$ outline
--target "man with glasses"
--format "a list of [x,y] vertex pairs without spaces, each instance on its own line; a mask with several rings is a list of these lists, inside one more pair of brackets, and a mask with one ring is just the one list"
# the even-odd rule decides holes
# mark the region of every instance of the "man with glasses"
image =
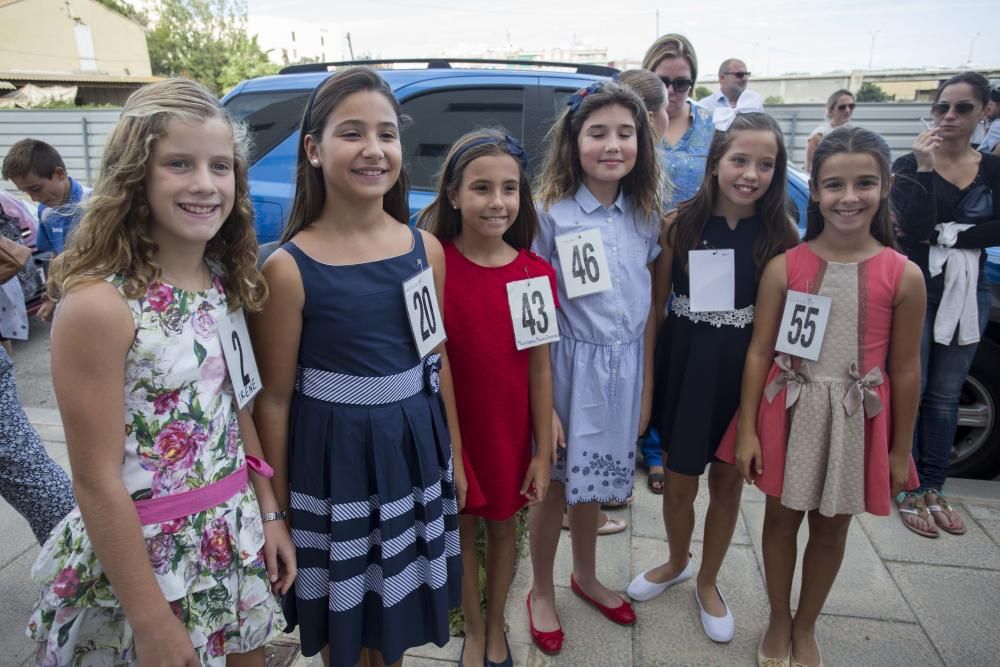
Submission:
[[697,102],[708,111],[711,116],[717,107],[730,107],[734,108],[742,92],[746,90],[749,82],[750,74],[745,63],[737,58],[730,58],[722,62],[719,71],[719,79],[720,89],[715,93],[701,99]]

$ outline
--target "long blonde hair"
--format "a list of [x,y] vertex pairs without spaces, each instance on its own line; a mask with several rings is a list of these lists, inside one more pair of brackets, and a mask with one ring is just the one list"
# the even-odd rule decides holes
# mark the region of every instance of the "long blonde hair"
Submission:
[[230,308],[260,309],[267,297],[267,286],[257,268],[257,245],[248,182],[247,142],[245,126],[235,121],[203,86],[185,78],[172,78],[145,86],[130,95],[106,144],[99,178],[86,205],[84,214],[65,251],[53,261],[47,289],[51,297],[58,298],[81,284],[116,275],[124,276],[123,291],[131,299],[142,298],[150,285],[160,280],[162,271],[154,259],[158,248],[150,236],[151,212],[146,193],[147,166],[157,141],[164,136],[170,121],[201,122],[216,118],[227,124],[233,131],[235,194],[233,209],[218,232],[207,244],[204,258],[222,269],[221,280]]

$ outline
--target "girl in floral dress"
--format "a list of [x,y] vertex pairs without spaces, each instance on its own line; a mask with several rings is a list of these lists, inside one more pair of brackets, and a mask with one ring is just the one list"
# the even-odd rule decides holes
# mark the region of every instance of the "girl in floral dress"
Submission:
[[295,577],[294,552],[284,521],[274,520],[277,508],[251,418],[236,407],[218,330],[229,310],[259,308],[267,292],[255,267],[255,245],[241,132],[204,88],[188,80],[172,79],[145,87],[131,96],[109,141],[95,194],[69,249],[53,263],[51,289],[60,302],[52,333],[53,381],[65,429],[78,505],[53,531],[31,571],[41,590],[27,632],[37,643],[36,662],[45,665],[264,665],[263,644],[284,624],[274,594],[286,591]]

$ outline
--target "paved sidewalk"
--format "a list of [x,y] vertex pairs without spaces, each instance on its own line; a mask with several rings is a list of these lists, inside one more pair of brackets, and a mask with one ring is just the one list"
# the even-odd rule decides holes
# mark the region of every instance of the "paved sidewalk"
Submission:
[[[863,516],[852,521],[845,562],[819,624],[819,639],[827,666],[1000,665],[1000,482],[951,480],[947,490],[970,526],[966,535],[927,540],[908,532],[897,519]],[[568,531],[563,532],[556,565],[557,599],[567,639],[561,656],[547,657],[531,644],[524,603],[531,577],[529,560],[521,557],[507,613],[514,665],[592,667],[702,665],[753,665],[760,634],[766,624],[767,606],[762,577],[760,536],[764,506],[758,490],[747,487],[733,544],[723,567],[720,585],[736,616],[737,634],[729,645],[714,644],[702,633],[691,581],[677,586],[654,601],[636,604],[638,623],[631,629],[613,625],[569,592],[570,548]],[[38,550],[25,521],[4,502],[0,502],[0,665],[30,664],[31,647],[22,631],[35,596],[27,575]],[[652,496],[639,478],[633,505],[612,513],[629,521],[629,531],[598,539],[599,576],[609,586],[623,591],[631,577],[660,561],[667,554],[658,496]],[[27,409],[54,459],[68,466],[63,436],[55,410]],[[457,664],[460,639],[442,648],[428,646],[412,650],[404,660],[404,667],[444,667]],[[321,665],[296,655],[294,637],[286,636],[276,643],[268,665]],[[693,560],[700,559],[702,523],[708,494],[703,490],[698,500]],[[805,528],[799,538],[804,545]]]

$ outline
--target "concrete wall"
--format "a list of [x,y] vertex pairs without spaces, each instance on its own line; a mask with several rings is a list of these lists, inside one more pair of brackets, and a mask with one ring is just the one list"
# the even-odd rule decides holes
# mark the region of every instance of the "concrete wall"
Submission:
[[[4,49],[0,56],[0,71],[13,71],[49,73],[70,73],[87,72],[131,76],[151,76],[151,69],[144,30],[141,26],[92,0],[21,0],[0,7],[0,42]],[[95,62],[89,64],[81,60],[76,30],[78,24],[88,28]]]

